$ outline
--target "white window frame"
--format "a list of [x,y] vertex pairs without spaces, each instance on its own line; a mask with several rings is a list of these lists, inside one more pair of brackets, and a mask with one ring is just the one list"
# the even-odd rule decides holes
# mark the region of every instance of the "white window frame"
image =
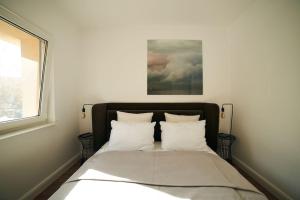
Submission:
[[53,100],[53,98],[50,98],[51,82],[50,84],[51,65],[52,41],[51,36],[40,28],[26,20],[4,7],[0,5],[0,17],[4,19],[15,25],[18,28],[23,29],[34,35],[43,39],[47,41],[47,45],[45,54],[46,54],[44,62],[42,78],[43,77],[41,90],[40,103],[40,111],[38,116],[31,117],[2,122],[0,122],[0,135],[1,135],[25,129],[32,128],[36,126],[44,125],[48,123],[54,123],[54,113],[49,113],[49,111],[53,111],[55,109],[50,109],[50,99]]

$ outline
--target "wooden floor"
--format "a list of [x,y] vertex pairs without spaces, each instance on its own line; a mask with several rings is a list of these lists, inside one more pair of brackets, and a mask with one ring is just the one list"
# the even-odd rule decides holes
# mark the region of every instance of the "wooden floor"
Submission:
[[[49,198],[54,192],[58,190],[61,185],[80,167],[80,162],[79,162],[75,164],[66,172],[54,182],[41,193],[34,199],[36,200],[45,200]],[[276,198],[270,193],[262,186],[256,182],[256,181],[243,171],[239,168],[233,164],[234,167],[250,182],[258,189],[266,195],[269,200],[279,200]]]
[[34,199],[37,200],[45,200],[49,198],[52,194],[56,192],[59,188],[71,175],[75,173],[76,170],[81,166],[80,162],[77,162],[67,171],[60,177],[49,186],[41,193]]
[[240,173],[241,174],[251,183],[259,190],[266,195],[266,197],[270,200],[278,200],[275,196],[266,190],[263,186],[258,183],[251,177],[245,172],[241,169],[235,165],[233,163],[233,165]]

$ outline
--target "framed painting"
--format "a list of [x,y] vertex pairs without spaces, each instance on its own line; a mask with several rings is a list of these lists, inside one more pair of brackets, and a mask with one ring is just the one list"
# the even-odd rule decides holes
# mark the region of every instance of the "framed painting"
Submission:
[[147,45],[148,45],[147,64],[147,95],[203,95],[203,73],[202,50],[202,40],[148,40]]

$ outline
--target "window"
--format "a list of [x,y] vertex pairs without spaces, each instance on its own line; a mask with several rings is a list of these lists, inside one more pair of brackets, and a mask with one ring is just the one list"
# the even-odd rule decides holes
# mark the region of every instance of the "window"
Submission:
[[4,17],[0,16],[0,133],[4,132],[10,129],[22,128],[33,124],[47,120],[47,108],[45,96],[46,91],[45,90],[46,61],[48,45],[48,41],[29,30],[22,27]]

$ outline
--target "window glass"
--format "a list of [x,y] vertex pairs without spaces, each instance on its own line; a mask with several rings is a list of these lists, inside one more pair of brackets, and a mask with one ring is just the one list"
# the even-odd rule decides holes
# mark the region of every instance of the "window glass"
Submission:
[[32,117],[39,116],[41,112],[41,109],[43,81],[44,63],[47,46],[47,41],[5,20],[0,18],[0,123],[15,120]]

